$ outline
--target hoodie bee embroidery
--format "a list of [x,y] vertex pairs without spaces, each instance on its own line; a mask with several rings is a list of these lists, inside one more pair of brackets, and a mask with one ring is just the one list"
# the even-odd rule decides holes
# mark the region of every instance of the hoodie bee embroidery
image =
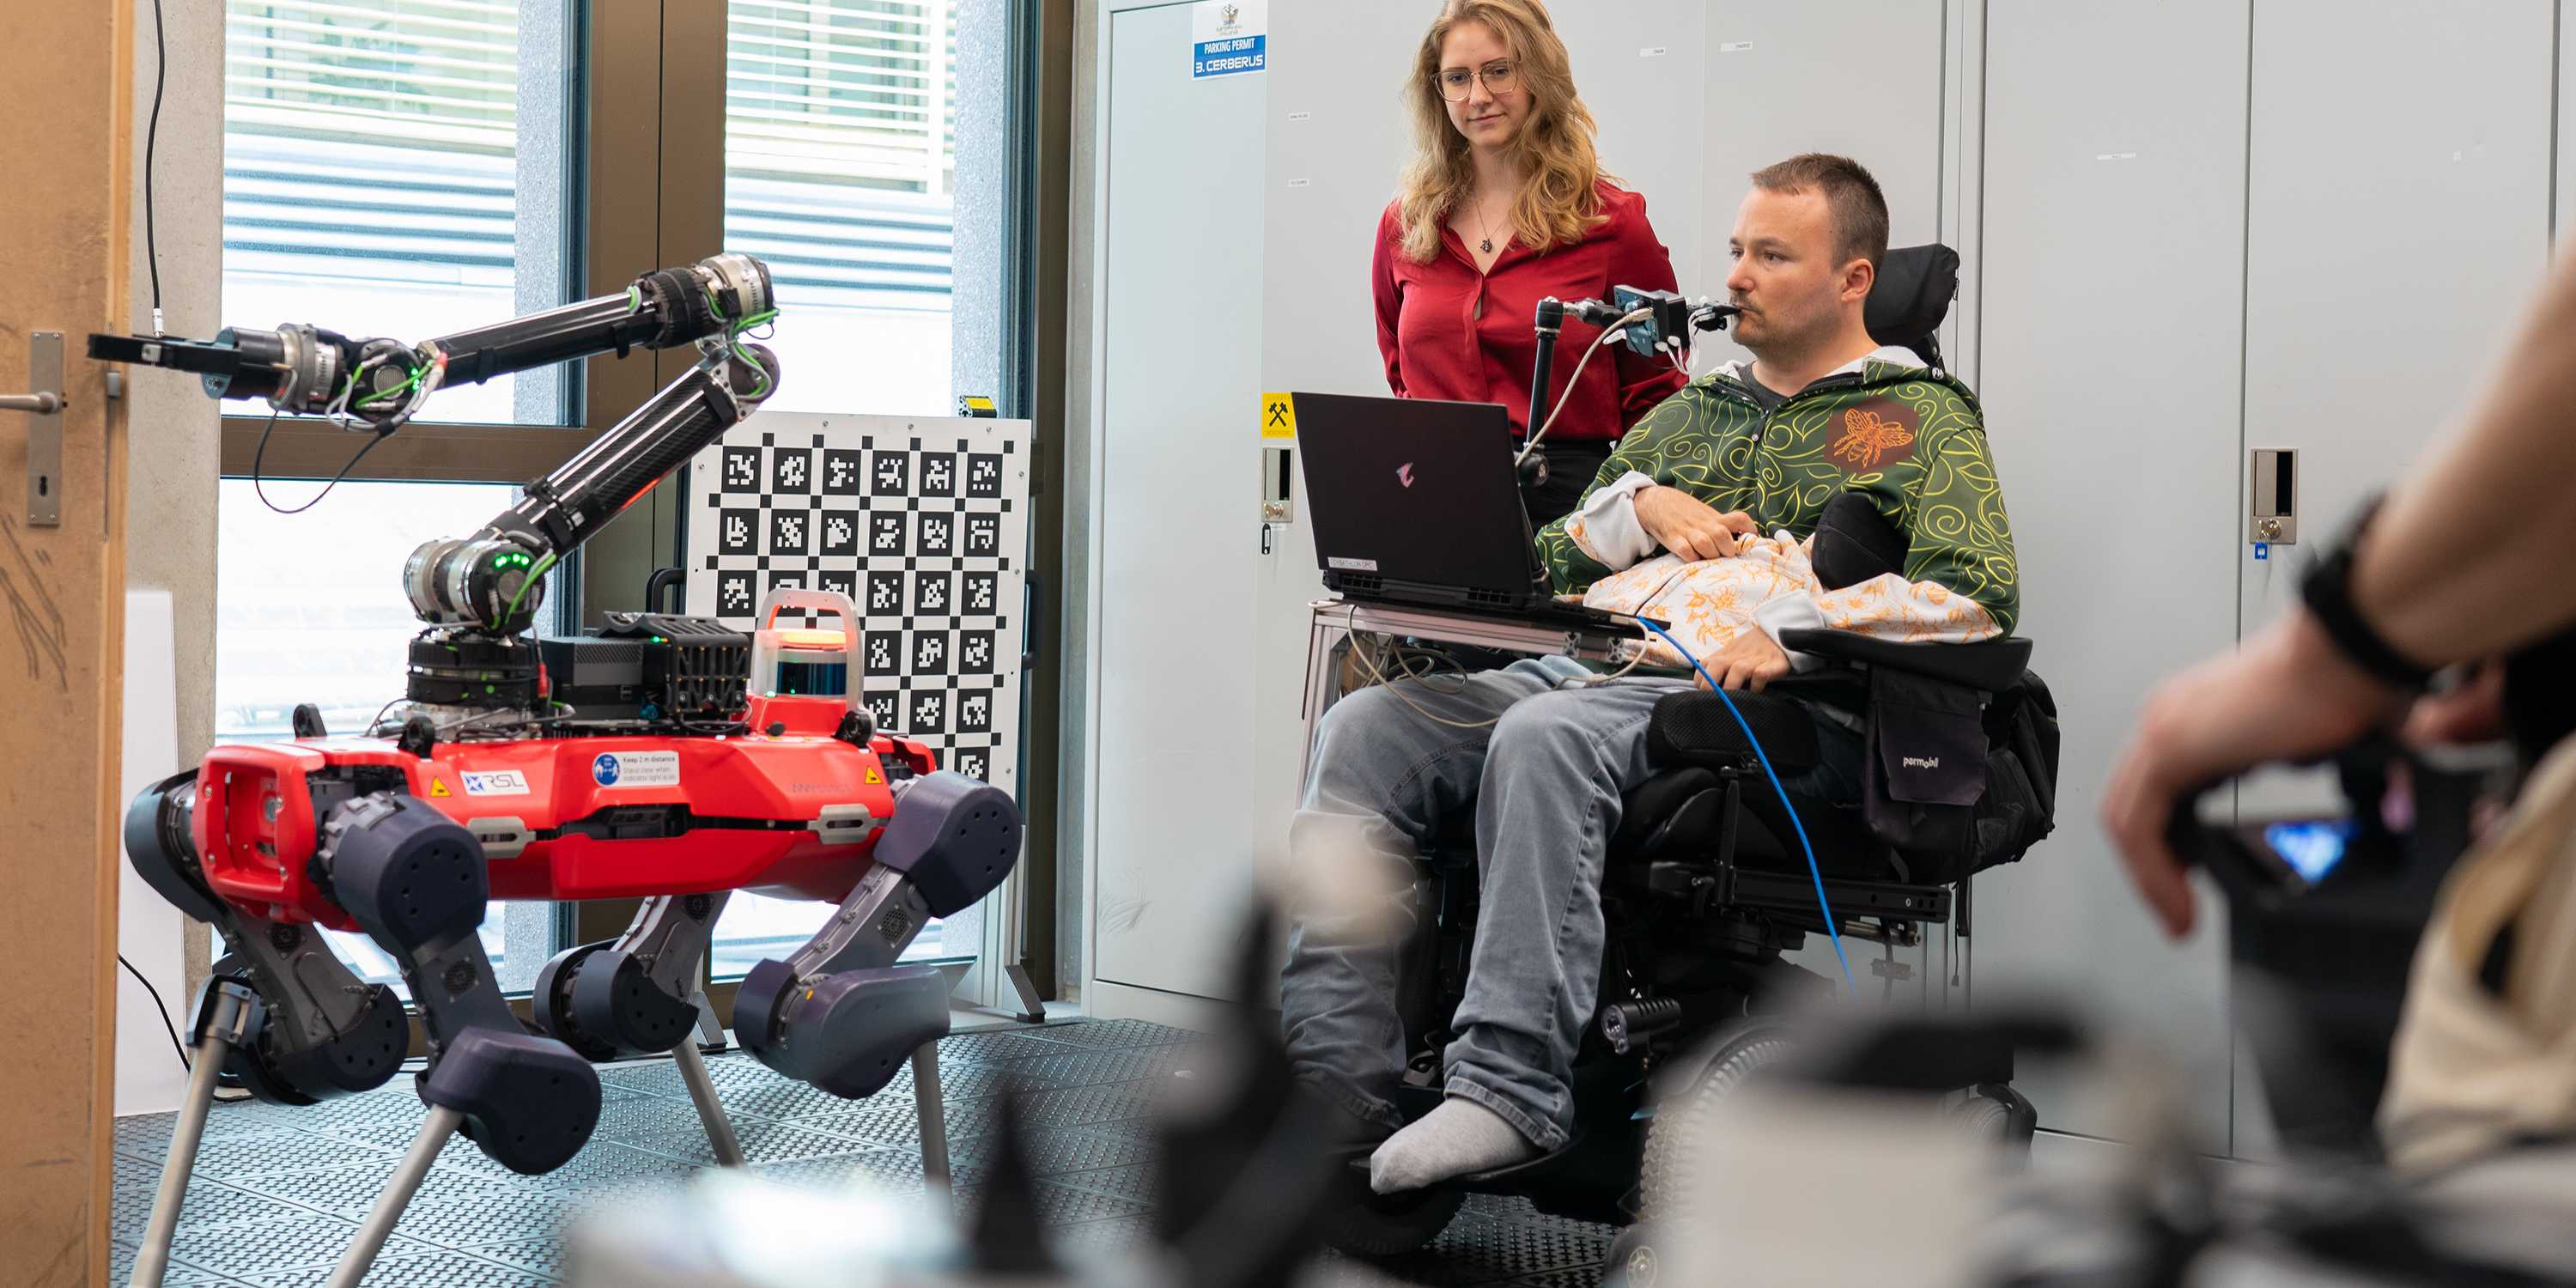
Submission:
[[1899,421],[1883,418],[1874,411],[1864,408],[1852,408],[1844,414],[1844,431],[1831,448],[1831,457],[1864,472],[1877,469],[1888,452],[1912,446],[1916,434]]

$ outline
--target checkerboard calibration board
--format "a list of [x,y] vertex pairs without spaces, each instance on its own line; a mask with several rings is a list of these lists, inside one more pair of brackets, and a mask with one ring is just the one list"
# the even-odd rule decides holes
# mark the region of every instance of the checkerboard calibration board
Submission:
[[1015,791],[1022,678],[1030,450],[1028,422],[982,418],[918,418],[762,412],[744,421],[690,462],[686,540],[688,611],[748,630],[765,595],[782,587],[837,591],[850,597],[862,612],[861,692],[879,727],[932,745],[942,766]]

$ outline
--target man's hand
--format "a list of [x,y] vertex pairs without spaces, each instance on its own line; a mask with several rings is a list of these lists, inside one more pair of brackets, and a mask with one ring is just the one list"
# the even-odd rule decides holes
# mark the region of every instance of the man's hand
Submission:
[[2141,896],[2175,938],[2188,932],[2193,922],[2193,898],[2183,863],[2165,839],[2171,813],[2185,793],[2262,764],[2295,761],[2337,751],[2405,713],[2406,697],[2378,683],[2336,652],[2312,619],[2299,611],[2255,635],[2237,653],[2202,663],[2157,687],[2145,700],[2138,727],[2105,786],[2102,821]]
[[2504,701],[2505,666],[2501,661],[2492,660],[2474,665],[2460,684],[2445,692],[2420,698],[2408,714],[2400,739],[2413,748],[2463,745],[2504,739],[2510,732],[2505,720]]
[[1746,512],[1720,513],[1682,490],[1656,484],[1639,490],[1631,500],[1642,530],[1668,551],[1690,562],[1733,556],[1737,552],[1736,537],[1754,533],[1758,527]]
[[1709,657],[1700,659],[1705,674],[1694,680],[1699,688],[1706,689],[1712,676],[1724,688],[1761,692],[1770,682],[1789,674],[1790,662],[1786,655],[1767,633],[1759,629],[1746,629],[1729,644]]

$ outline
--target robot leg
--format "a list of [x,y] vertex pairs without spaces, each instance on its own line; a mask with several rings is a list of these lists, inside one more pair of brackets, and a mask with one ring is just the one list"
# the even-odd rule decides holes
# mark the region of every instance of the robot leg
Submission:
[[569,949],[550,960],[537,976],[536,1015],[541,1027],[591,1060],[604,1061],[635,1055],[672,1051],[720,1164],[739,1167],[743,1160],[735,1133],[718,1100],[694,1037],[699,998],[695,989],[716,922],[731,892],[648,898],[621,938]]
[[335,898],[396,960],[421,1014],[431,1050],[419,1095],[432,1109],[453,1111],[466,1134],[491,1158],[518,1173],[541,1174],[560,1166],[585,1144],[598,1120],[600,1084],[591,1064],[558,1040],[528,1032],[508,1008],[477,933],[488,902],[489,886],[482,849],[472,835],[433,806],[403,793],[378,792],[341,804],[323,824],[319,856]]
[[[261,1100],[305,1106],[332,1097],[372,1090],[386,1083],[401,1066],[409,1041],[402,1003],[390,987],[361,983],[312,925],[270,921],[240,909],[207,887],[191,835],[197,773],[193,770],[156,783],[133,800],[123,825],[126,848],[137,875],[187,916],[214,926],[226,944],[226,955],[214,965],[215,982],[238,981],[253,1005],[251,1022],[242,1039],[227,1044],[220,1065]],[[212,998],[200,997],[200,1023]]]
[[1009,794],[962,775],[943,771],[907,781],[898,797],[895,818],[878,839],[873,866],[842,903],[840,913],[787,961],[763,960],[746,976],[736,1000],[735,1029],[744,1046],[774,1069],[847,1099],[869,1096],[892,1079],[912,1052],[948,1033],[948,983],[936,968],[896,966],[899,955],[929,919],[955,914],[978,901],[1009,873],[1019,854],[1023,822]]
[[696,981],[712,936],[712,930],[731,892],[679,896],[665,895],[647,899],[631,925],[618,939],[575,947],[553,957],[540,972],[536,987],[538,1021],[546,1031],[595,1061],[670,1051],[689,1035],[696,1022]]

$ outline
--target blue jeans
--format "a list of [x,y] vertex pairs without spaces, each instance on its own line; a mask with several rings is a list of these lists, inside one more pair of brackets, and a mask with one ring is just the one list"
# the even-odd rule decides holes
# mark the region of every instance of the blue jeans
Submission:
[[[1288,845],[1291,865],[1305,872],[1361,872],[1367,895],[1300,900],[1280,985],[1287,1046],[1297,1073],[1357,1117],[1391,1128],[1402,1124],[1387,1095],[1402,1075],[1406,1052],[1396,1004],[1398,946],[1416,931],[1412,894],[1417,858],[1455,813],[1473,808],[1480,863],[1480,905],[1466,990],[1444,1056],[1447,1092],[1491,1109],[1544,1151],[1563,1146],[1572,1118],[1570,1065],[1597,1002],[1604,938],[1600,890],[1608,840],[1619,825],[1623,794],[1649,777],[1645,733],[1655,700],[1690,686],[1686,679],[1638,678],[1568,688],[1567,681],[1596,678],[1568,658],[1525,659],[1499,670],[1362,689],[1339,702],[1323,719]],[[1794,792],[1831,799],[1857,799],[1862,745],[1858,733],[1819,718],[1819,765],[1785,783]]]

